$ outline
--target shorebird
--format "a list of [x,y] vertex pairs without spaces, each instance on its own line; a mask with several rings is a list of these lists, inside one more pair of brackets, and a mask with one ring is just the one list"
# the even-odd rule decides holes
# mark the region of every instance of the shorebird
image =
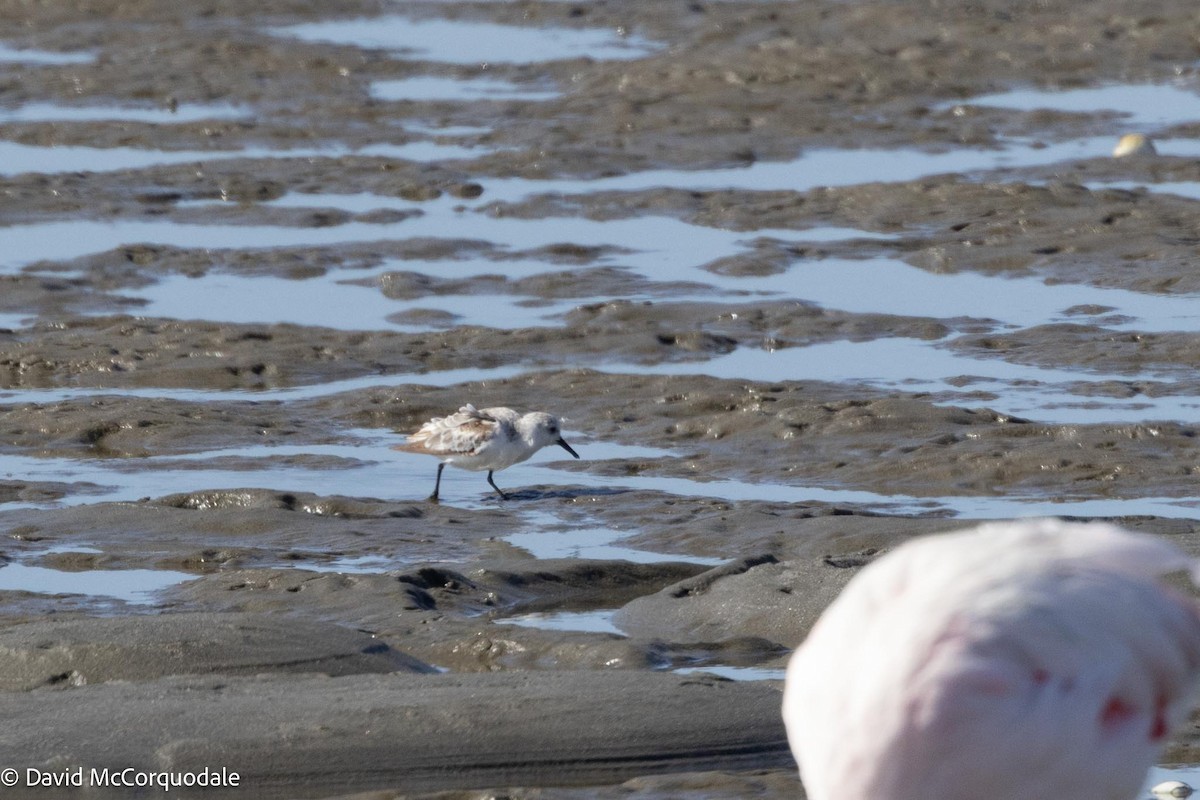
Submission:
[[559,419],[551,414],[540,412],[521,414],[509,408],[497,407],[479,410],[467,403],[453,415],[431,419],[417,431],[407,437],[406,443],[394,446],[396,450],[433,455],[440,458],[434,490],[429,499],[438,500],[442,471],[447,464],[471,471],[488,470],[487,481],[505,501],[509,497],[494,482],[493,473],[526,460],[543,447],[550,445],[559,445],[576,458],[581,458],[561,436]]
[[1200,610],[1195,600],[1162,585],[1161,576],[1181,570],[1200,575],[1196,561],[1162,540],[1099,523],[1083,524],[1043,520],[987,524],[973,531],[913,540],[864,568],[820,618],[788,666],[782,715],[810,800],[920,800],[962,797],[995,800],[1131,800],[1172,727],[1187,716],[1200,667]]

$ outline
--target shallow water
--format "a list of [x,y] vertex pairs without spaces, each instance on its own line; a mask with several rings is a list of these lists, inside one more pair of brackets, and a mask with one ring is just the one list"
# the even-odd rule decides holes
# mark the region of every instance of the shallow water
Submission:
[[166,570],[136,569],[65,571],[17,563],[10,563],[0,567],[0,591],[18,591],[38,594],[67,595],[116,599],[131,604],[150,604],[156,602],[156,593],[196,577],[185,573]]
[[302,148],[275,150],[254,147],[234,150],[162,150],[125,147],[99,148],[79,146],[39,146],[0,139],[0,175],[12,176],[25,173],[106,172],[176,164],[201,163],[214,160],[253,159],[299,159],[338,158],[349,155],[376,156],[417,161],[478,158],[484,151],[459,145],[445,145],[423,141],[399,145],[379,144],[357,149],[338,146],[323,148]]
[[462,20],[418,20],[398,15],[385,15],[380,17],[312,23],[271,29],[272,34],[308,41],[341,44],[370,49],[384,49],[393,52],[396,57],[414,60],[463,64],[528,63],[581,58],[600,60],[620,60],[641,58],[656,48],[655,44],[639,36],[620,37],[615,31],[591,28],[530,28]]
[[409,373],[389,375],[369,375],[328,382],[278,388],[230,389],[209,390],[205,389],[141,388],[106,389],[88,388],[22,389],[0,389],[0,403],[50,403],[90,397],[119,395],[128,397],[163,398],[199,403],[234,400],[263,401],[283,401],[319,398],[347,392],[378,387],[393,387],[417,384],[429,386],[448,386],[468,381],[511,378],[524,370],[523,365],[513,364],[490,369],[466,368],[420,373]]
[[[860,260],[828,259],[798,263],[782,274],[761,278],[726,278],[717,284],[727,289],[740,288],[775,292],[818,303],[824,307],[854,312],[872,312],[945,319],[963,317],[997,321],[1017,328],[1064,322],[1085,323],[1099,315],[1107,328],[1147,331],[1200,331],[1200,296],[1154,294],[1076,284],[1053,284],[1036,277],[1010,277],[969,272],[931,273],[890,257]],[[1067,310],[1084,304],[1106,308],[1100,315],[1067,314]],[[1128,318],[1113,322],[1112,317]]]
[[626,636],[611,620],[615,610],[601,610],[599,611],[540,612],[495,619],[496,624],[514,625],[549,630],[612,634]]
[[[1105,136],[1061,142],[1028,142],[1014,141],[994,150],[954,149],[934,152],[914,149],[815,149],[804,151],[791,161],[762,161],[746,166],[699,170],[651,170],[586,181],[510,179],[490,182],[488,189],[493,199],[518,200],[532,193],[572,193],[608,191],[638,191],[666,187],[690,190],[736,189],[758,191],[806,191],[820,187],[834,187],[876,182],[904,182],[940,174],[959,173],[972,174],[1043,166],[1072,160],[1107,157],[1115,144],[1116,138]],[[1200,151],[1200,143],[1191,143],[1190,151]]]
[[96,60],[95,54],[82,52],[67,52],[51,51],[29,48],[15,48],[0,42],[0,63],[10,63],[36,65],[57,65],[90,63]]
[[[1200,499],[1161,497],[1114,498],[1081,500],[1075,499],[1048,499],[1041,492],[1028,497],[1012,493],[1002,497],[968,497],[964,496],[918,497],[901,494],[884,494],[867,491],[721,479],[697,479],[673,478],[642,474],[633,479],[617,478],[590,474],[579,480],[596,489],[621,489],[659,491],[680,496],[704,497],[736,502],[745,500],[788,503],[822,503],[864,507],[880,513],[901,514],[944,514],[965,520],[981,520],[1037,516],[1103,516],[1150,515],[1180,519],[1193,518],[1200,510]],[[523,471],[529,481],[563,483],[562,475],[547,467],[528,466]]]
[[1172,181],[1152,183],[1143,183],[1132,181],[1118,181],[1106,183],[1090,183],[1086,185],[1091,189],[1117,189],[1132,190],[1143,189],[1150,192],[1175,195],[1194,200],[1200,200],[1200,182],[1194,181]]
[[[395,241],[425,237],[482,240],[513,250],[535,249],[565,243],[587,247],[608,246],[624,248],[627,252],[598,259],[597,264],[626,267],[652,280],[718,282],[717,276],[694,269],[699,265],[748,250],[752,240],[765,237],[789,242],[827,242],[854,238],[880,239],[884,237],[850,229],[762,230],[751,234],[692,225],[669,217],[645,217],[600,221],[565,216],[552,221],[494,217],[440,200],[420,207],[424,213],[397,223],[382,224],[357,222],[321,227],[180,223],[167,220],[63,221],[16,226],[3,229],[7,246],[0,256],[0,273],[17,271],[40,259],[68,260],[134,243],[165,244],[188,248],[228,248],[251,249],[310,246],[388,240]],[[505,262],[474,262],[477,273],[506,274]]]
[[769,350],[745,347],[701,361],[646,365],[624,363],[600,364],[595,368],[616,373],[638,372],[647,374],[708,375],[722,378],[774,382],[790,380],[814,380],[865,385],[885,390],[935,393],[941,402],[977,406],[981,401],[971,399],[981,392],[995,397],[981,404],[1009,414],[1027,416],[1046,422],[1082,422],[1192,419],[1200,405],[1200,395],[1179,394],[1156,397],[1140,395],[1130,400],[1097,396],[1080,391],[1090,385],[1146,377],[1154,373],[1114,373],[1024,365],[997,358],[975,358],[941,347],[939,342],[907,338],[887,338],[868,341],[841,341]]
[[480,304],[477,295],[436,296],[403,302],[386,297],[376,288],[322,278],[299,280],[212,274],[199,278],[172,276],[142,289],[121,292],[123,296],[146,301],[137,311],[144,316],[177,319],[201,319],[240,323],[285,323],[350,330],[426,330],[430,327],[397,323],[386,319],[392,315],[414,310],[435,310],[453,314],[454,323],[508,329],[548,324],[546,317],[567,312],[580,301],[530,305],[532,296],[500,296]]
[[402,127],[409,132],[423,135],[439,137],[466,137],[481,136],[491,132],[495,129],[489,126],[473,125],[462,125],[426,123],[406,117]]
[[116,121],[167,124],[191,122],[208,119],[231,119],[253,115],[253,110],[226,103],[206,104],[180,104],[174,107],[140,107],[90,104],[84,105],[65,105],[53,103],[29,103],[18,106],[5,108],[0,106],[0,123]]
[[[622,560],[637,563],[655,563],[667,561],[681,561],[714,565],[722,563],[722,559],[699,557],[682,554],[661,553],[621,546],[619,542],[637,531],[619,531],[601,527],[566,527],[553,515],[537,511],[523,514],[527,528],[504,537],[505,541],[539,559],[575,558],[597,560]],[[656,455],[642,455],[643,458],[663,457]]]
[[377,99],[391,102],[406,101],[446,100],[466,102],[484,100],[507,101],[511,100],[538,101],[553,99],[559,95],[558,91],[526,88],[512,82],[488,78],[462,79],[423,76],[410,78],[375,82],[371,87],[371,96]]
[[1158,84],[1116,84],[1105,86],[1064,90],[1022,89],[975,97],[960,105],[984,106],[1029,111],[1041,109],[1084,114],[1114,113],[1123,117],[1122,121],[1133,130],[1152,129],[1193,122],[1200,120],[1200,95],[1187,87]]
[[671,671],[680,674],[709,674],[732,680],[761,681],[766,680],[783,680],[786,676],[786,670],[781,668],[742,667],[715,665],[704,667],[693,667],[677,668]]

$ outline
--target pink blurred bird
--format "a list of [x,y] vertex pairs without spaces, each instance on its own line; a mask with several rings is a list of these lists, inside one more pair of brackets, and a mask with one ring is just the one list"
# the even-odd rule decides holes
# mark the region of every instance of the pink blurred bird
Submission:
[[809,800],[951,800],[956,797],[1008,800],[1132,800],[1171,729],[1187,716],[1200,669],[1200,609],[1195,601],[1161,584],[1163,574],[1182,571],[1200,575],[1196,561],[1161,539],[1130,533],[1107,524],[1033,520],[983,525],[975,530],[911,541],[863,569],[822,616],[789,664],[782,708],[790,742]]

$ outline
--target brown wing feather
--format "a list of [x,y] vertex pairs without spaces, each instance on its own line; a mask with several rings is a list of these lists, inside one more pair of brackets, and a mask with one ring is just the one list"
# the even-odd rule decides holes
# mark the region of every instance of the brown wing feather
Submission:
[[392,448],[401,451],[436,455],[471,454],[477,449],[480,443],[487,440],[499,423],[492,417],[468,405],[455,414],[444,418],[436,418],[426,423],[417,431],[407,437],[407,441]]

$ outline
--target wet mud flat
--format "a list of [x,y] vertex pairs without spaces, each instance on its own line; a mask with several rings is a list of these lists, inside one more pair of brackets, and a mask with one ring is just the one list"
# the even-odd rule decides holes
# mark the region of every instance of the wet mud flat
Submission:
[[[946,3],[324,2],[95,2],[84,8],[0,1],[0,711],[13,723],[0,737],[0,765],[64,775],[96,768],[239,771],[240,785],[178,796],[281,797],[800,797],[778,710],[787,655],[858,568],[906,538],[1032,513],[1113,519],[1200,552],[1197,504],[1200,314],[1195,264],[1200,208],[1197,12],[1192,3]],[[543,454],[496,477],[514,499],[500,503],[479,474],[447,470],[440,504],[427,503],[435,462],[391,450],[402,434],[467,402],[560,413],[581,462]],[[1154,134],[1157,157],[1110,159],[1112,144],[1125,131]],[[1172,742],[1167,761],[1200,762],[1194,731]],[[1062,92],[1113,90],[1080,111]],[[88,786],[78,796],[129,796],[128,788]],[[15,787],[12,796],[45,796],[46,787]]]

